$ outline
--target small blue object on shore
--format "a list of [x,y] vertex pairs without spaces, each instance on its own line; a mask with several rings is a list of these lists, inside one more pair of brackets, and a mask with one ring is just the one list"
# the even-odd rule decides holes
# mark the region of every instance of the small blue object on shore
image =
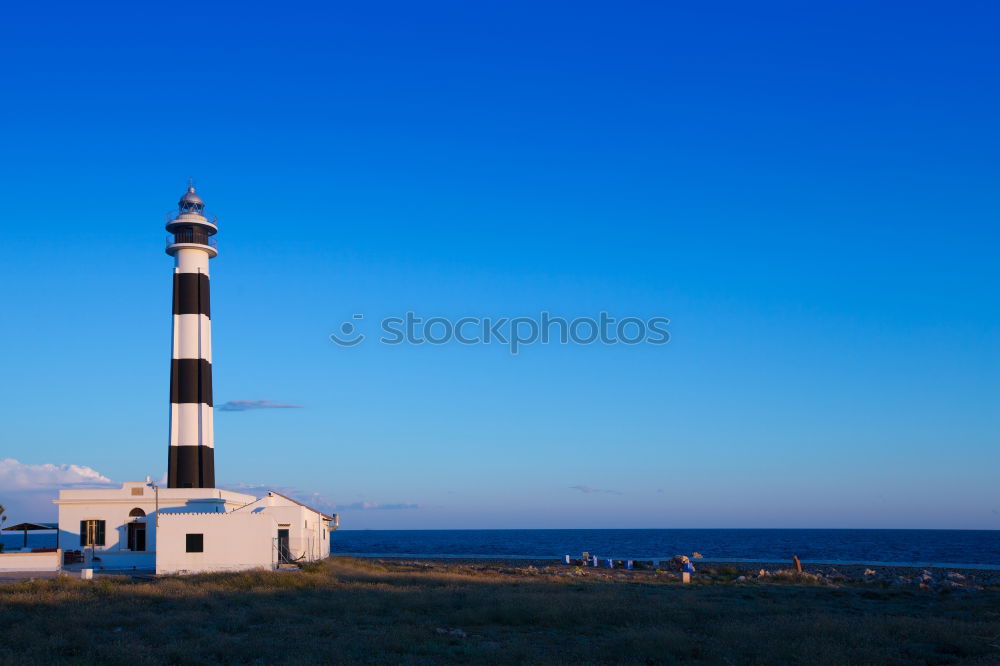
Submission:
[[627,570],[633,570],[634,566],[634,564],[633,560],[627,560],[626,565]]
[[565,555],[564,562],[565,560],[565,564],[569,565],[571,560],[570,555]]

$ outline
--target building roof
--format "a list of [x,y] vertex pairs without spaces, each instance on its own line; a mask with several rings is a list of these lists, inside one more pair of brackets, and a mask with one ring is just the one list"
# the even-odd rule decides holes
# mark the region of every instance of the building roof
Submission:
[[58,530],[58,523],[39,523],[25,522],[3,528],[3,531],[25,531],[48,530]]
[[292,498],[272,490],[268,491],[269,495],[281,497],[292,502],[319,514],[326,520],[335,520],[334,516],[329,515],[319,510],[309,506]]
[[[156,491],[144,482],[124,482],[120,487],[80,489],[61,489],[55,504],[110,502],[123,503],[152,503],[158,495],[160,504],[222,501],[226,503],[245,504],[256,500],[256,496],[217,488],[160,488]],[[141,488],[145,491],[141,496],[132,494],[133,488]]]

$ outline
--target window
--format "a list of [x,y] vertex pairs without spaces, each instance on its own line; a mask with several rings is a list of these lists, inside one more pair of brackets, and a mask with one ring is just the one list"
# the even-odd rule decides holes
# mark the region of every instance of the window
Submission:
[[100,546],[105,546],[105,520],[89,519],[91,520],[81,520],[80,525],[80,545],[85,547]]
[[129,513],[129,517],[137,518],[141,517],[145,517],[145,513],[143,509],[137,507],[132,509]]
[[197,552],[204,552],[203,534],[186,534],[186,552],[192,553]]
[[131,489],[131,495],[134,496],[141,496],[145,493],[142,487],[134,487],[132,488]]

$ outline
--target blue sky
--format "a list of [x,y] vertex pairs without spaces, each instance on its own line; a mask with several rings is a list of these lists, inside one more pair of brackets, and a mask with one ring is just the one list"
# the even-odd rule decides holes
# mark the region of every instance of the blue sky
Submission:
[[[989,3],[616,3],[207,3],[156,5],[55,3],[7,7],[5,40],[0,187],[7,211],[0,257],[7,279],[0,455],[0,502],[38,520],[55,513],[37,498],[80,475],[36,466],[78,464],[114,482],[164,474],[166,465],[171,261],[163,252],[163,220],[192,175],[220,227],[212,275],[215,402],[269,400],[303,408],[216,412],[218,482],[281,488],[343,512],[345,528],[658,527],[871,527],[1000,528],[997,251],[1000,47],[994,39],[999,11]],[[497,345],[336,347],[327,336],[358,312],[366,325],[411,311],[423,316],[665,316],[672,339],[664,346],[530,346],[514,357]]]

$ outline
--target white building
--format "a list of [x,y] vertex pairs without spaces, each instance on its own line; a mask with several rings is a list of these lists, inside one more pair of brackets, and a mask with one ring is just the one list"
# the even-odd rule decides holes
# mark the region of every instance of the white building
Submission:
[[274,568],[283,563],[299,563],[327,558],[330,553],[330,533],[338,527],[338,519],[273,491],[263,498],[214,488],[155,488],[149,482],[127,482],[115,489],[62,490],[55,502],[58,507],[58,543],[63,551],[79,550],[87,563],[97,570],[154,570],[158,573],[187,573],[255,568]]
[[[126,482],[121,488],[62,490],[55,502],[58,508],[58,550],[80,551],[78,559],[97,570],[146,570],[161,573],[182,573],[276,567],[280,564],[313,561],[330,556],[330,532],[338,527],[338,519],[273,491],[259,500],[255,496],[215,488],[209,260],[219,255],[215,244],[216,220],[206,215],[202,200],[191,186],[178,203],[178,212],[167,221],[167,253],[174,258],[168,473],[167,489],[148,482]],[[0,554],[0,569],[60,566],[61,553],[38,554],[18,553],[16,557]]]

